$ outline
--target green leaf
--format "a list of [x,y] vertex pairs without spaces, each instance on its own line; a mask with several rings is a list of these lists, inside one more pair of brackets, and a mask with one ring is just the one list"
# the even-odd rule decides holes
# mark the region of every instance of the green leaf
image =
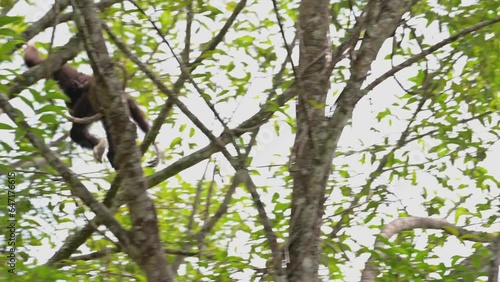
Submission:
[[[15,17],[9,16],[1,16],[0,19],[0,26],[3,26],[11,23],[20,22],[23,20],[23,17],[13,16]],[[2,0],[1,5],[2,7],[6,7],[7,6],[11,7],[13,3],[12,2],[8,3],[6,1]]]
[[171,150],[172,149],[176,147],[176,146],[181,144],[182,140],[182,138],[180,137],[176,137],[178,138],[173,139],[169,146]]
[[12,130],[16,128],[14,127],[12,127],[12,126],[5,123],[0,123],[0,130]]

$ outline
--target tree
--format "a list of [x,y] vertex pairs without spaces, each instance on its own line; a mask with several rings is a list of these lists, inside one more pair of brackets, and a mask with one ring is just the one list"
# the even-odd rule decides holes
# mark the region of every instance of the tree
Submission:
[[[6,70],[0,74],[1,135],[4,152],[0,168],[7,187],[0,215],[9,223],[5,236],[6,268],[1,275],[40,281],[64,280],[157,281],[377,281],[498,281],[498,176],[492,167],[498,138],[498,57],[499,9],[493,1],[439,1],[433,4],[415,0],[327,1],[248,1],[211,3],[200,1],[98,1],[58,1],[42,16],[28,24],[14,12],[21,3],[3,3],[0,59]],[[108,165],[81,166],[85,162],[92,162],[90,154],[67,141],[63,95],[51,79],[33,86],[55,68],[76,57],[70,64],[79,65],[87,56],[102,99],[103,114],[110,125],[122,169],[115,174]],[[137,135],[119,95],[122,79],[126,79],[126,89],[147,111],[154,125],[139,147],[134,145]],[[23,73],[19,66],[20,48],[46,29],[52,32],[50,43],[37,43],[51,54],[43,64]],[[141,156],[155,140],[162,146],[166,161],[158,168],[141,168]],[[33,253],[42,244],[51,244],[50,259]],[[127,78],[120,78],[112,61],[120,61],[126,70]],[[70,39],[62,48],[53,48],[54,42]],[[40,229],[47,221],[58,232]],[[76,56],[85,49],[86,57]]]

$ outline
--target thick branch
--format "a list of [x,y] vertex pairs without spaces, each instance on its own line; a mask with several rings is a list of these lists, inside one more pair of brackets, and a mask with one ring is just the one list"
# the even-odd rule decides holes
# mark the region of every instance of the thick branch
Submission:
[[[124,175],[123,188],[123,194],[128,206],[132,224],[131,241],[127,242],[120,241],[126,251],[145,273],[149,281],[173,281],[173,277],[167,265],[164,252],[160,242],[159,232],[156,211],[152,200],[148,197],[140,160],[141,156],[139,149],[134,142],[137,135],[135,125],[130,121],[125,102],[122,98],[121,83],[107,50],[101,28],[101,21],[97,13],[97,8],[92,0],[73,0],[72,4],[76,14],[75,21],[82,36],[96,80],[96,88],[90,91],[98,91],[99,101],[102,105],[105,119],[109,126],[108,135],[113,143],[114,148],[116,152],[115,161],[120,164],[120,170]],[[97,95],[96,92],[89,92],[89,95]]]
[[[462,239],[477,242],[483,242],[488,243],[493,241],[495,237],[489,233],[483,232],[469,231],[465,229],[449,223],[447,220],[438,218],[416,217],[410,217],[408,218],[403,218],[397,219],[384,226],[381,232],[380,236],[388,239],[401,232],[407,230],[412,230],[420,228],[423,229],[437,229]],[[362,274],[361,282],[372,282],[376,281],[377,271],[373,256],[371,256],[368,260]],[[378,238],[375,243],[374,250],[377,250],[383,247],[383,243]]]

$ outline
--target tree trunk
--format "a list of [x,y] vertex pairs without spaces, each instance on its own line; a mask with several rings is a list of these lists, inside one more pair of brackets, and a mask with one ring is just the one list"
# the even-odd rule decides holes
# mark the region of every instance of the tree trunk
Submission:
[[[322,217],[324,209],[325,191],[337,145],[343,130],[351,117],[355,106],[365,93],[361,88],[384,41],[392,35],[399,24],[403,14],[409,10],[415,1],[409,0],[377,0],[369,1],[360,18],[360,30],[353,30],[351,42],[343,42],[352,46],[340,45],[334,53],[330,49],[331,44],[328,36],[329,20],[329,1],[302,0],[300,7],[299,23],[300,47],[300,66],[297,79],[299,94],[297,106],[297,132],[291,159],[291,173],[293,177],[292,208],[288,248],[290,263],[287,268],[289,281],[317,281],[321,252],[320,240]],[[325,102],[329,87],[329,78],[334,64],[339,58],[332,58],[332,54],[342,55],[349,48],[355,48],[359,40],[361,43],[350,63],[350,77],[345,87],[337,99],[335,110],[331,118],[325,118]],[[363,37],[359,37],[363,29]]]
[[299,68],[297,80],[299,91],[297,107],[297,132],[291,159],[291,172],[293,176],[292,211],[289,244],[290,263],[288,267],[288,275],[289,281],[318,281],[318,269],[321,256],[320,247],[320,229],[323,212],[324,194],[326,184],[331,167],[331,161],[325,160],[323,147],[325,136],[326,122],[324,105],[329,88],[329,82],[331,58],[330,41],[328,36],[329,20],[328,5],[329,1],[303,0],[300,6],[299,24],[300,50]]

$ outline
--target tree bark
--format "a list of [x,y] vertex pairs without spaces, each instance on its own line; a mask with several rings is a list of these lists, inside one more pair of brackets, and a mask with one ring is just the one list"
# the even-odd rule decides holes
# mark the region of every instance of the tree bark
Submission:
[[102,33],[101,22],[96,12],[98,10],[93,1],[87,0],[71,1],[76,14],[75,21],[83,39],[96,80],[96,90],[99,94],[99,101],[102,105],[105,119],[109,125],[113,144],[116,151],[115,162],[119,163],[120,172],[123,176],[122,189],[122,196],[126,201],[130,214],[132,227],[129,231],[127,240],[119,238],[121,247],[139,266],[149,281],[162,282],[173,281],[173,276],[168,265],[160,240],[156,211],[153,202],[147,195],[147,184],[143,174],[140,159],[142,154],[136,144],[136,127],[130,120],[128,111],[122,97],[121,83],[117,75],[110,57],[108,53]]
[[336,102],[336,108],[331,118],[325,117],[325,103],[329,88],[329,78],[338,58],[332,59],[332,54],[343,55],[344,51],[334,52],[330,50],[331,43],[328,35],[329,23],[329,1],[302,0],[299,13],[300,55],[297,81],[299,89],[297,108],[297,131],[290,162],[290,169],[293,179],[292,206],[290,229],[290,236],[287,250],[291,259],[287,269],[289,281],[318,281],[318,272],[321,255],[320,239],[322,218],[324,210],[325,192],[336,148],[342,132],[351,117],[355,106],[364,94],[361,88],[384,41],[393,35],[401,20],[402,15],[410,9],[414,1],[408,0],[370,0],[358,20],[363,33],[357,31],[353,43],[362,42],[357,51],[354,43],[350,51],[357,54],[350,59],[350,77]]
[[291,171],[293,178],[292,206],[289,245],[290,262],[288,266],[288,281],[318,281],[318,269],[321,255],[319,238],[324,201],[324,193],[328,176],[331,169],[331,161],[324,161],[322,145],[324,138],[326,122],[324,105],[329,88],[329,82],[331,58],[330,41],[328,36],[329,22],[328,1],[305,0],[301,2],[299,20],[300,47],[299,70],[297,80],[299,91],[296,113],[297,125],[297,131],[291,159]]

